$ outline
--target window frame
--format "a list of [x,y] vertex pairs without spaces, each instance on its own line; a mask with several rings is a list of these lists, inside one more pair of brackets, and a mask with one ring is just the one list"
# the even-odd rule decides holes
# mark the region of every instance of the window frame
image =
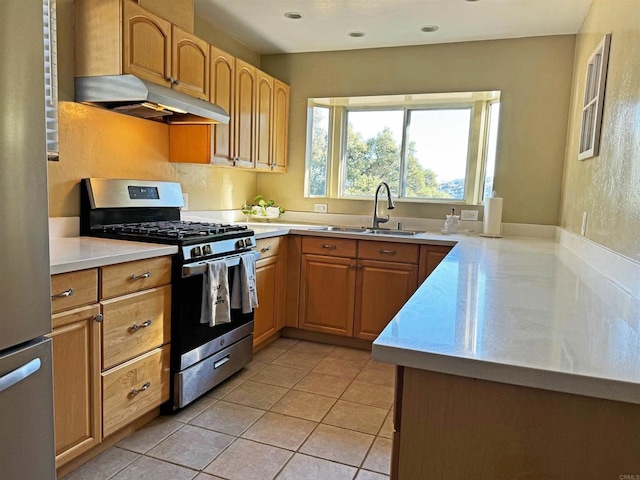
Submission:
[[[314,106],[330,108],[330,135],[327,171],[329,183],[326,196],[310,195],[308,181],[310,151],[312,128],[309,114],[307,125],[307,151],[304,196],[308,198],[322,198],[344,200],[363,200],[370,201],[374,196],[352,195],[344,194],[344,181],[346,173],[346,152],[348,111],[382,111],[386,110],[403,111],[403,125],[400,166],[401,170],[400,196],[393,200],[402,203],[465,205],[482,205],[486,168],[489,113],[489,105],[493,103],[501,103],[500,92],[485,91],[476,93],[497,95],[497,98],[476,98],[440,100],[411,103],[392,103],[365,105],[342,105],[338,101],[357,97],[346,97],[331,99],[308,99],[309,113]],[[453,110],[456,109],[470,109],[470,120],[465,175],[464,195],[462,199],[442,198],[424,198],[406,197],[406,169],[410,111],[439,110]],[[368,98],[376,99],[384,96]]]

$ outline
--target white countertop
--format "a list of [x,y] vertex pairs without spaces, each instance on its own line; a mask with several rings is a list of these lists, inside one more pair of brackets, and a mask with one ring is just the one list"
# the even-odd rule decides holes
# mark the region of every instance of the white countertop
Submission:
[[500,382],[640,404],[640,301],[620,288],[553,240],[533,239],[487,239],[468,237],[456,245],[373,343],[373,358],[379,361],[421,369]]
[[50,262],[51,274],[63,273],[91,268],[166,255],[171,255],[177,253],[177,246],[96,238],[90,237],[63,237],[63,238],[50,238]]

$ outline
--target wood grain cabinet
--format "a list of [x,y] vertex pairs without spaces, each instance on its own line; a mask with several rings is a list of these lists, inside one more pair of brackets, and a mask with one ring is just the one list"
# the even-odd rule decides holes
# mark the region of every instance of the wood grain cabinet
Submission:
[[286,241],[278,237],[257,240],[257,249],[260,253],[260,258],[256,263],[256,277],[259,306],[255,309],[254,322],[254,338],[253,343],[256,347],[275,334],[284,327],[284,308],[286,260]]
[[148,81],[169,87],[201,99],[209,100],[210,49],[206,42],[157,15],[152,13],[130,0],[75,0],[76,62],[76,76],[83,76],[132,74]]
[[53,316],[52,320],[54,407],[56,454],[56,468],[60,467],[99,444],[103,439],[158,406],[169,398],[170,319],[171,313],[171,257],[154,258],[55,275],[51,279]]
[[324,333],[353,337],[373,341],[417,289],[420,272],[426,277],[445,256],[450,247],[435,247],[395,242],[304,236],[301,243],[300,282],[298,316],[298,328]]
[[248,63],[212,46],[211,51],[210,101],[224,108],[231,115],[229,124],[201,125],[170,125],[170,161],[182,163],[213,164],[226,166],[256,169],[263,172],[286,172],[288,150],[289,86],[254,67]]
[[100,345],[99,305],[94,304],[54,314],[52,321],[53,330],[50,335],[53,345],[53,372],[56,468],[61,466],[100,443],[102,437],[101,428]]

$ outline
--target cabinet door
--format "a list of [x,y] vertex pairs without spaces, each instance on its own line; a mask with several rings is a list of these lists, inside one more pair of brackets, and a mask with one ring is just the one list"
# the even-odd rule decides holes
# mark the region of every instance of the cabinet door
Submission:
[[208,43],[191,34],[186,32],[173,25],[172,36],[172,75],[174,79],[173,89],[192,96],[208,101],[209,97],[210,82],[209,78],[210,72],[210,49]]
[[368,340],[374,340],[405,303],[417,288],[418,270],[417,265],[397,263],[360,260],[357,267],[356,297],[355,330],[353,336]]
[[256,150],[255,154],[256,168],[262,170],[271,168],[272,146],[272,132],[274,88],[274,78],[263,72],[258,70],[256,76]]
[[258,295],[259,307],[255,309],[254,320],[254,337],[253,342],[254,346],[259,344],[277,331],[276,319],[277,270],[278,262],[278,256],[274,256],[256,261],[256,279]]
[[236,59],[235,106],[234,118],[235,122],[235,146],[234,153],[236,166],[254,168],[255,134],[256,130],[255,125],[256,91],[256,72],[255,67],[239,59]]
[[420,247],[419,274],[419,283],[422,283],[433,271],[449,252],[452,247],[446,246],[424,245]]
[[274,82],[274,113],[272,143],[273,150],[272,157],[272,171],[277,172],[286,172],[288,153],[288,133],[289,111],[289,86],[276,79]]
[[148,12],[131,1],[123,1],[123,72],[128,73],[161,85],[170,86],[171,54],[171,23],[159,17]]
[[229,166],[233,165],[234,155],[233,132],[235,121],[235,87],[235,57],[215,47],[211,47],[211,72],[210,101],[226,110],[230,116],[230,120],[228,124],[217,124],[212,126],[213,136],[211,140],[212,158],[212,162]]
[[301,271],[299,328],[326,333],[345,336],[351,336],[353,332],[353,320],[355,292],[356,269],[355,260],[351,258],[330,257],[308,254],[303,254]]
[[100,350],[100,324],[96,320],[99,310],[99,305],[93,305],[53,315],[53,330],[50,335],[53,345],[53,371],[56,468],[63,465],[99,443],[101,439]]

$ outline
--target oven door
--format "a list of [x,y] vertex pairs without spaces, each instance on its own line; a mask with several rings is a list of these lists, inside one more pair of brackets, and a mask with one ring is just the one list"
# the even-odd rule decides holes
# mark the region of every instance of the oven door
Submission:
[[[172,358],[173,398],[174,408],[182,408],[242,368],[252,360],[253,332],[253,312],[244,315],[240,309],[231,309],[231,322],[213,327],[205,323],[200,323],[204,274],[205,269],[201,268],[202,264],[191,264],[185,265],[175,264],[172,289]],[[237,273],[238,256],[226,257],[228,266],[229,284],[233,283],[233,276]]]

